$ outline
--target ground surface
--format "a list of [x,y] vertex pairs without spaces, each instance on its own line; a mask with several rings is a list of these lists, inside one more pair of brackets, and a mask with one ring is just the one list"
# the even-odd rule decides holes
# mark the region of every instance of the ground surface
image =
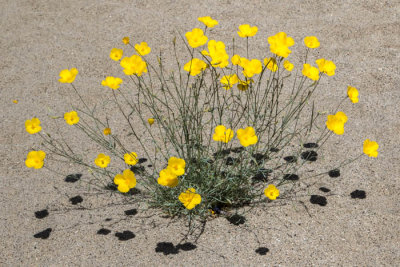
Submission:
[[[265,265],[300,266],[304,265],[393,266],[400,264],[400,206],[399,155],[400,107],[400,4],[396,1],[131,1],[49,1],[37,0],[27,1],[3,0],[0,4],[1,23],[0,62],[0,105],[1,109],[0,158],[0,235],[1,239],[0,264],[6,266],[29,265],[85,265],[192,265],[201,266],[224,265]],[[194,27],[201,27],[196,17],[209,15],[219,20],[220,24],[210,32],[217,39],[229,43],[236,34],[238,25],[246,23],[260,27],[251,50],[252,57],[264,58],[268,53],[267,37],[281,31],[286,32],[297,41],[292,51],[303,52],[302,38],[313,34],[321,40],[321,47],[315,52],[314,57],[322,56],[333,60],[337,66],[337,75],[322,83],[317,97],[327,105],[323,108],[329,110],[329,105],[337,104],[345,94],[347,85],[353,85],[360,90],[360,102],[354,106],[347,101],[342,108],[349,116],[345,136],[333,137],[326,145],[319,165],[328,167],[346,156],[350,158],[359,154],[365,137],[378,141],[380,146],[378,159],[372,159],[365,156],[341,170],[341,177],[321,176],[317,183],[291,201],[280,200],[262,205],[246,215],[246,222],[237,226],[222,217],[207,223],[204,232],[197,241],[190,239],[178,245],[186,229],[183,221],[171,221],[151,211],[143,212],[135,205],[113,205],[109,202],[121,203],[120,199],[86,194],[84,188],[64,182],[64,177],[44,169],[36,170],[27,169],[24,164],[26,153],[40,140],[35,136],[29,136],[24,129],[24,121],[35,116],[41,118],[43,125],[50,124],[49,114],[63,114],[68,108],[69,88],[57,82],[60,69],[75,67],[81,72],[75,83],[87,100],[95,103],[103,90],[99,84],[105,75],[120,74],[121,70],[107,55],[112,47],[124,47],[119,40],[124,36],[130,36],[133,43],[147,41],[154,50],[169,48],[175,30],[183,33]],[[327,195],[327,206],[321,206],[310,203],[310,195]],[[130,230],[136,237],[121,242],[114,234]],[[53,229],[47,239],[34,238],[34,235],[48,228]],[[352,198],[349,194],[355,190],[366,191],[366,199]],[[81,195],[84,201],[76,206],[71,205],[69,198]],[[40,220],[33,212],[48,209],[49,215]],[[64,173],[75,172],[73,168],[60,164],[56,168]],[[79,146],[83,141],[71,133],[72,143]],[[101,227],[112,231],[107,235],[96,234]],[[138,212],[128,216],[123,211],[136,208]],[[318,191],[321,186],[330,188],[329,194]]]

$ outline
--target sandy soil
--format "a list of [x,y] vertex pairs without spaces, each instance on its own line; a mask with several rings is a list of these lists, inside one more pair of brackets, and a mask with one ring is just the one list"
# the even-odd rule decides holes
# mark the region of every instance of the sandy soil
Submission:
[[[0,4],[1,23],[0,34],[1,75],[0,84],[1,129],[0,232],[1,241],[0,262],[3,266],[32,265],[36,266],[181,265],[211,266],[216,265],[266,265],[299,266],[308,265],[373,266],[400,266],[399,152],[398,147],[400,127],[399,115],[400,89],[400,4],[396,1],[210,1],[145,1],[133,0],[85,1],[3,0]],[[349,116],[345,136],[330,138],[316,166],[332,166],[346,155],[350,158],[361,153],[363,139],[368,138],[378,141],[380,146],[378,159],[364,158],[342,169],[340,178],[323,177],[291,201],[283,200],[261,205],[245,215],[246,223],[235,226],[222,216],[206,224],[204,231],[197,241],[193,238],[179,244],[186,229],[184,221],[172,221],[153,211],[142,212],[136,204],[121,204],[121,198],[104,195],[85,194],[85,188],[76,184],[64,183],[64,177],[44,169],[36,170],[27,169],[24,164],[26,154],[40,139],[25,132],[24,121],[36,116],[42,120],[42,124],[52,130],[50,114],[63,114],[68,108],[68,87],[57,82],[60,69],[76,67],[80,72],[75,84],[90,103],[96,103],[103,92],[100,83],[104,76],[121,73],[120,67],[107,57],[112,47],[123,47],[120,41],[123,36],[130,36],[133,43],[147,41],[155,51],[168,49],[175,31],[183,33],[200,25],[196,17],[209,15],[219,20],[220,24],[210,32],[214,38],[230,43],[240,24],[248,23],[260,27],[252,45],[252,57],[263,58],[268,53],[267,37],[281,31],[286,32],[296,40],[291,58],[296,58],[296,52],[303,52],[302,38],[313,34],[321,40],[321,46],[313,55],[331,59],[337,64],[337,75],[322,83],[317,97],[325,110],[337,104],[346,92],[347,85],[353,85],[360,90],[360,102],[355,105],[347,103],[342,107]],[[321,206],[310,203],[310,195],[327,196],[327,206]],[[130,230],[136,237],[121,242],[115,234]],[[63,173],[76,172],[74,168],[61,164],[52,166]],[[72,132],[66,132],[77,147],[86,143]],[[352,198],[349,194],[355,190],[365,190],[366,199]],[[53,229],[47,239],[35,238],[34,235],[49,228]],[[84,201],[76,206],[71,205],[69,198],[81,195]],[[36,218],[34,213],[47,208],[49,215],[41,219]],[[112,231],[107,235],[96,234],[101,227]],[[137,214],[127,216],[123,211],[137,209]],[[318,189],[323,185],[332,191],[326,194]]]

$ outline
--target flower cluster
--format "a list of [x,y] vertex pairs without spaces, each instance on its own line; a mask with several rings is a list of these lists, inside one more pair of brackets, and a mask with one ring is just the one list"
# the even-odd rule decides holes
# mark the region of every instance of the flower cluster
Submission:
[[30,151],[27,156],[27,158],[25,161],[25,163],[28,168],[32,168],[39,169],[43,167],[44,163],[44,159],[46,155],[46,153],[45,152],[40,150],[41,151]]
[[179,199],[182,204],[189,210],[193,209],[195,206],[201,203],[201,197],[199,194],[195,193],[197,191],[193,188],[189,188],[184,192],[179,195]]
[[332,131],[336,134],[338,135],[342,135],[344,132],[344,125],[347,121],[348,119],[345,113],[340,111],[333,115],[328,115],[326,125],[328,129]]
[[228,129],[224,126],[223,125],[219,125],[215,128],[215,132],[213,136],[213,140],[216,141],[227,143],[233,138],[234,134],[234,133],[229,127]]
[[229,63],[229,56],[226,51],[225,48],[225,44],[221,41],[210,40],[208,43],[208,51],[204,50],[202,51],[202,55],[211,57],[211,65],[214,67],[225,68]]
[[185,171],[185,167],[186,163],[184,159],[173,157],[171,157],[168,162],[168,164],[167,168],[160,171],[160,174],[158,180],[157,179],[158,184],[169,187],[175,187],[178,183],[178,176],[184,175]]
[[136,186],[136,179],[134,173],[129,169],[125,169],[122,174],[119,174],[115,175],[114,179],[114,183],[119,186],[116,188],[122,193],[127,193],[128,191]]
[[42,128],[41,128],[40,124],[40,120],[37,118],[35,117],[30,120],[26,120],[25,123],[26,131],[31,134],[34,134],[40,132]]
[[141,57],[137,55],[133,55],[130,57],[126,57],[121,60],[120,64],[123,69],[124,73],[127,75],[135,75],[133,74],[140,76],[144,73],[147,73],[147,65],[145,61],[143,61]]
[[270,51],[278,56],[285,58],[288,57],[291,52],[289,49],[289,47],[294,45],[295,42],[294,42],[293,38],[286,36],[288,35],[284,32],[280,32],[276,34],[276,35],[268,37],[268,42],[270,45]]

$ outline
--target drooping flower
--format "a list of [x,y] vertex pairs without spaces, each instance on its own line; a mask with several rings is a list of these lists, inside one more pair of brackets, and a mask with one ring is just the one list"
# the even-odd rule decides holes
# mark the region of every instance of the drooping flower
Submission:
[[185,35],[185,36],[187,39],[188,43],[192,48],[196,48],[203,45],[207,42],[208,38],[209,37],[205,36],[203,30],[202,30],[198,28],[194,28],[191,32],[187,32]]
[[218,21],[213,19],[209,16],[204,16],[206,17],[199,17],[198,20],[203,23],[204,23],[205,26],[209,28],[213,28],[214,26],[218,25]]
[[344,132],[344,125],[347,121],[348,119],[345,113],[340,111],[333,115],[328,115],[326,125],[328,129],[332,131],[336,134],[338,135],[342,135]]
[[227,75],[222,77],[220,81],[223,85],[223,87],[225,90],[229,90],[234,84],[238,83],[239,80],[237,75],[235,74],[231,74],[233,75]]
[[250,84],[254,82],[253,79],[247,79],[245,80],[239,80],[239,85],[238,83],[237,88],[241,91],[246,91],[248,88]]
[[210,40],[208,43],[208,52],[205,50],[201,51],[204,56],[210,56],[212,60],[211,61],[211,65],[214,67],[224,68],[229,65],[229,56],[226,51],[225,46],[225,44],[221,41]]
[[155,120],[154,118],[150,118],[149,117],[148,122],[150,126],[153,125],[153,124]]
[[370,157],[377,157],[378,155],[378,151],[379,146],[377,142],[366,139],[363,144],[363,152]]
[[121,60],[120,65],[124,68],[123,70],[126,75],[132,75],[134,74],[140,76],[144,73],[147,73],[147,65],[145,61],[143,61],[141,57],[137,55],[133,55],[130,57],[126,57]]
[[195,76],[197,75],[207,68],[207,64],[202,60],[197,58],[194,58],[184,65],[184,70],[190,73],[191,76]]
[[77,112],[75,111],[70,111],[72,112],[68,112],[64,114],[64,118],[67,124],[72,125],[77,124],[79,121],[79,117]]
[[284,68],[288,71],[292,71],[294,67],[294,66],[290,61],[286,60],[283,62],[283,64]]
[[167,168],[168,169],[174,174],[177,176],[180,176],[184,174],[185,172],[185,167],[186,163],[184,159],[174,157],[170,157]]
[[309,64],[304,64],[303,67],[302,74],[310,79],[315,81],[319,79],[319,72],[317,68],[312,66]]
[[101,85],[104,86],[108,87],[115,90],[119,88],[121,83],[122,83],[122,79],[117,77],[107,76],[105,80],[102,81]]
[[242,146],[246,147],[250,145],[256,144],[258,142],[258,138],[255,133],[255,131],[253,127],[248,127],[244,129],[238,129],[237,132],[237,136]]
[[75,80],[77,73],[78,75],[78,70],[75,68],[71,68],[70,70],[66,69],[62,70],[59,75],[60,77],[59,82],[62,83],[71,83]]
[[277,55],[285,58],[288,57],[291,52],[289,49],[289,47],[294,45],[295,42],[294,42],[293,38],[289,37],[286,36],[288,35],[284,32],[280,32],[276,34],[276,35],[268,37],[268,43],[270,44],[270,48],[271,52]]
[[347,93],[349,98],[352,102],[353,103],[358,103],[359,99],[358,98],[359,94],[358,90],[355,87],[349,86],[348,87]]
[[101,168],[106,168],[110,162],[110,157],[102,153],[100,153],[95,160],[96,161],[94,161],[97,166]]
[[44,159],[46,155],[46,153],[45,152],[40,150],[41,151],[30,151],[27,156],[25,163],[28,168],[32,168],[39,169],[43,167],[44,163]]
[[130,41],[129,37],[124,37],[123,36],[122,41],[125,45],[128,45]]
[[270,200],[274,200],[278,197],[280,192],[279,189],[278,189],[274,186],[276,185],[270,184],[264,191],[265,196],[269,198]]
[[332,61],[327,60],[323,58],[316,60],[316,64],[318,65],[319,69],[319,71],[325,73],[329,76],[333,76],[335,73],[336,66],[335,65]]
[[123,50],[121,49],[113,48],[110,53],[110,58],[115,61],[119,61],[122,57],[123,53]]
[[124,156],[124,160],[127,165],[132,165],[132,166],[137,164],[138,160],[137,157],[137,153],[133,152],[129,153],[125,153]]
[[139,44],[135,44],[135,46],[134,47],[137,52],[142,56],[149,54],[151,51],[151,49],[146,42],[142,42]]
[[109,128],[105,128],[103,131],[104,135],[110,135],[111,133],[111,129]]
[[252,27],[248,24],[244,24],[239,26],[239,31],[237,32],[239,36],[243,38],[247,37],[251,37],[255,35],[258,31],[258,28],[255,26]]
[[34,134],[41,131],[40,120],[37,118],[35,117],[30,120],[26,120],[25,123],[26,131],[31,134]]
[[115,175],[114,179],[114,183],[118,186],[117,190],[123,193],[127,193],[128,191],[136,186],[136,179],[134,173],[129,169],[125,169],[122,174],[119,174]]
[[262,69],[262,64],[260,60],[256,59],[249,60],[245,58],[241,57],[241,61],[240,66],[243,67],[243,74],[246,78],[250,78],[257,74],[261,73]]
[[233,138],[234,134],[234,133],[229,127],[228,130],[225,126],[221,125],[217,125],[219,126],[216,126],[214,135],[213,136],[213,140],[216,141],[227,143]]
[[270,58],[265,58],[264,60],[264,64],[267,68],[273,72],[276,72],[278,70],[278,66],[275,58],[268,57]]
[[157,180],[158,184],[165,186],[171,187],[176,187],[178,184],[178,176],[173,173],[170,168],[167,168],[160,171],[159,177]]
[[201,203],[201,197],[199,194],[195,193],[197,191],[193,188],[189,188],[183,194],[183,192],[179,195],[179,199],[182,204],[189,210],[193,209],[195,206]]
[[320,44],[318,40],[317,37],[313,36],[308,36],[304,38],[304,42],[307,47],[310,48],[317,48],[321,45]]

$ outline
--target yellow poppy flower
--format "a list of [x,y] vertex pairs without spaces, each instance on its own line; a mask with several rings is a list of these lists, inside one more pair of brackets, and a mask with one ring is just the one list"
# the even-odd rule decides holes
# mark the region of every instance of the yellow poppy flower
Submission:
[[278,197],[280,192],[279,189],[277,189],[274,185],[270,184],[264,191],[265,196],[269,198],[270,200],[274,200]]
[[34,117],[30,120],[26,120],[25,123],[26,131],[31,134],[34,134],[41,131],[40,121],[39,119]]
[[78,70],[75,68],[71,68],[70,70],[66,69],[62,70],[59,75],[60,77],[59,82],[62,83],[71,83],[75,80],[77,73],[78,75]]
[[118,184],[118,190],[123,193],[127,193],[128,191],[136,186],[136,179],[134,173],[129,169],[125,169],[122,174],[117,174],[114,178],[114,182],[117,186]]
[[72,112],[68,112],[64,114],[64,118],[67,124],[72,125],[77,124],[79,121],[79,117],[76,111],[70,111]]
[[189,210],[193,209],[195,206],[201,203],[201,197],[199,194],[195,193],[197,191],[193,188],[190,188],[186,190],[186,192],[180,194],[178,199],[179,199],[182,204]]

